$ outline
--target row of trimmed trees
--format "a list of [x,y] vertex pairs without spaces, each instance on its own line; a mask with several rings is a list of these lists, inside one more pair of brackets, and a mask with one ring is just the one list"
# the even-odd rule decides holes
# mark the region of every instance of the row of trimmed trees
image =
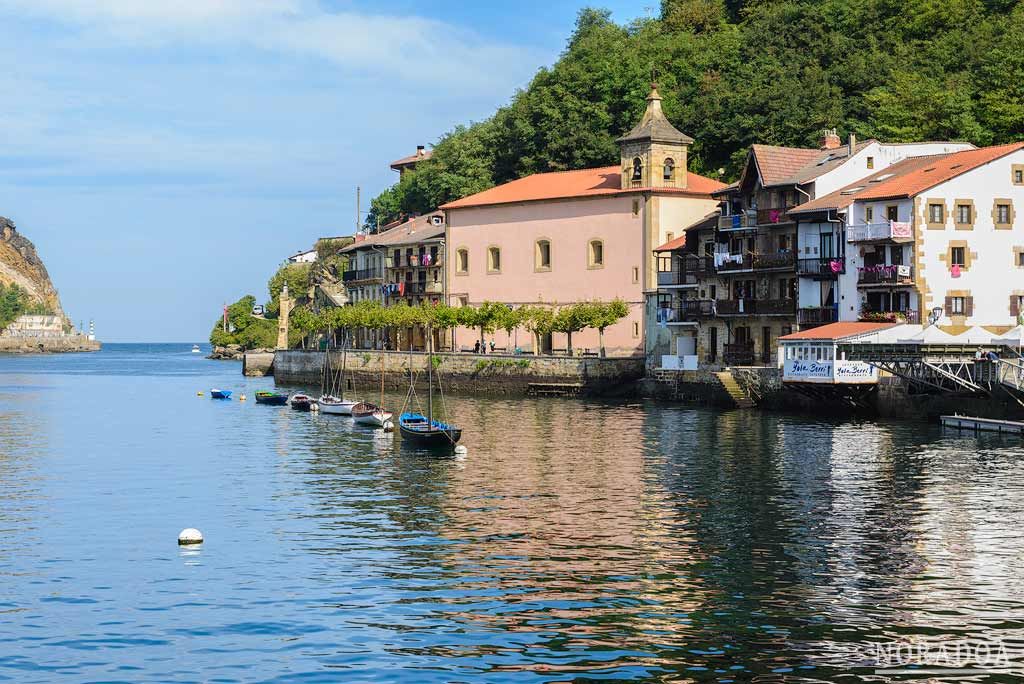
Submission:
[[599,334],[600,355],[604,357],[604,333],[607,328],[626,317],[629,312],[628,305],[619,298],[609,302],[597,301],[581,302],[556,308],[533,305],[513,307],[503,303],[485,302],[478,306],[453,307],[446,304],[414,306],[403,304],[386,307],[377,302],[366,301],[347,306],[328,309],[316,314],[302,308],[292,311],[290,326],[306,335],[314,333],[341,330],[352,333],[359,329],[380,331],[390,328],[399,332],[416,328],[428,328],[438,330],[449,330],[461,327],[479,330],[482,347],[486,335],[502,329],[510,335],[518,328],[524,328],[534,335],[534,349],[539,353],[541,337],[552,332],[567,334],[567,353],[573,355],[572,335],[586,329],[596,329]]

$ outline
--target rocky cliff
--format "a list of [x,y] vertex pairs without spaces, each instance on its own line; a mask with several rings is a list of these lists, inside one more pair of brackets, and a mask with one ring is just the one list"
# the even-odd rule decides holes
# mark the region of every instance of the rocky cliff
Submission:
[[18,232],[13,222],[6,218],[0,216],[0,283],[7,285],[16,284],[27,292],[33,301],[43,304],[55,314],[63,315],[58,294],[51,281],[46,268],[39,257],[33,244]]

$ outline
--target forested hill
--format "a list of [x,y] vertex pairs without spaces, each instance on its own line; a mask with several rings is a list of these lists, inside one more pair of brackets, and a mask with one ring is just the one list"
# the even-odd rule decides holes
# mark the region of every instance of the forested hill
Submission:
[[486,121],[456,128],[436,142],[433,158],[373,200],[368,226],[385,223],[402,213],[430,211],[442,203],[529,173],[614,164],[619,159],[614,139],[633,126],[643,111],[653,68],[669,119],[696,140],[691,153],[691,170],[707,174],[725,168],[724,181],[733,177],[749,144],[816,145],[820,129],[831,128],[892,142],[937,139],[960,139],[983,145],[1024,139],[1024,3],[1008,0],[663,0],[659,17],[621,26],[610,21],[607,11],[583,9],[563,54],[552,67],[541,69],[529,85]]

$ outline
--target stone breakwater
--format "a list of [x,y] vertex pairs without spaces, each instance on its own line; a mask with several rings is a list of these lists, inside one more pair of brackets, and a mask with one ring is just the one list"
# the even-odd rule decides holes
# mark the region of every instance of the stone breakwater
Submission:
[[70,335],[57,337],[0,337],[0,353],[67,353],[100,351],[101,343],[95,340],[89,340],[87,336],[81,335]]
[[[522,355],[480,355],[464,353],[437,353],[429,356],[421,352],[386,352],[354,349],[346,354],[346,378],[352,387],[364,390],[379,386],[383,359],[384,384],[391,389],[400,390],[408,387],[411,366],[419,388],[425,387],[427,363],[430,358],[442,381],[445,392],[492,394],[519,396],[530,394],[539,386],[562,387],[572,394],[599,396],[633,394],[637,381],[644,376],[644,362],[642,358],[561,357]],[[290,350],[275,352],[272,364],[275,380],[280,384],[319,385],[324,361],[324,352]],[[340,372],[342,365],[342,354],[331,353],[332,368]],[[266,363],[255,358],[247,365],[253,372],[257,363]]]

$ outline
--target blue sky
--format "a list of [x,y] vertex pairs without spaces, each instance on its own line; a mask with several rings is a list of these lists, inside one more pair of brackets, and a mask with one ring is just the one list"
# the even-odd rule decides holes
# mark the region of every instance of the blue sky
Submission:
[[[0,87],[7,97],[0,113],[0,214],[11,218],[36,245],[74,322],[93,318],[104,341],[204,341],[223,303],[250,292],[263,299],[266,281],[286,255],[310,247],[318,236],[351,234],[355,220],[355,186],[362,186],[364,202],[396,179],[387,163],[437,139],[456,124],[485,118],[562,51],[579,9],[589,3],[529,0],[513,3],[394,0],[386,4],[287,0],[0,0]],[[657,2],[634,3],[602,2],[621,23],[656,11]]]

